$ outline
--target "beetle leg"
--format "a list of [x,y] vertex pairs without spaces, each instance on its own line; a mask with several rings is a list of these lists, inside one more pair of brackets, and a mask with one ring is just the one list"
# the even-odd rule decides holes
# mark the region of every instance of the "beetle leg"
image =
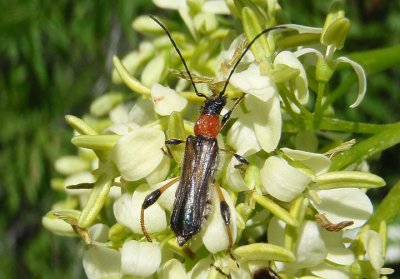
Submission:
[[173,157],[173,156],[169,147],[167,146],[170,145],[177,145],[187,142],[184,140],[173,138],[165,141],[166,147],[166,152],[163,147],[162,150],[166,156],[167,155],[171,160]]
[[221,130],[229,119],[233,111],[236,107],[241,102],[243,101],[246,94],[242,94],[238,99],[237,98],[231,109],[224,115],[223,115],[221,123]]
[[174,138],[170,139],[169,139],[165,141],[165,144],[170,145],[177,145],[185,142],[185,140],[178,139]]
[[177,177],[172,180],[160,188],[152,192],[148,195],[145,198],[142,204],[141,210],[140,221],[142,231],[144,235],[149,242],[152,242],[152,240],[146,229],[144,221],[144,210],[156,202],[163,192],[178,181],[181,177]]
[[214,184],[217,190],[219,199],[220,201],[220,207],[221,215],[224,221],[227,231],[229,244],[228,245],[228,249],[229,251],[233,244],[233,239],[231,230],[230,225],[230,219],[231,217],[229,205],[227,203],[224,197],[219,184],[217,181],[214,181]]
[[211,266],[215,268],[219,273],[225,276],[226,276],[227,279],[232,279],[231,275],[229,273],[225,273],[224,270],[223,272],[221,268],[217,266],[212,263]]
[[220,150],[231,154],[235,157],[238,162],[239,160],[239,164],[235,165],[235,168],[241,170],[239,171],[245,172],[247,164],[248,165],[249,165],[249,161],[245,158],[244,157],[229,150],[224,149],[220,149]]
[[229,205],[227,203],[224,197],[220,186],[218,182],[214,180],[214,184],[217,190],[219,199],[220,201],[220,212],[225,224],[228,236],[228,246],[227,251],[232,259],[235,261],[237,266],[239,267],[239,266],[235,258],[231,252],[231,250],[233,243],[233,239],[232,232],[230,226],[230,219],[231,217]]

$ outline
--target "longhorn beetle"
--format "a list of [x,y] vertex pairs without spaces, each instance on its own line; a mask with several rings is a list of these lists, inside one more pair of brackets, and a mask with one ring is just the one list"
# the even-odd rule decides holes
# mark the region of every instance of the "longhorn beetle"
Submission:
[[[179,180],[179,185],[175,195],[175,200],[170,223],[172,229],[175,233],[178,244],[182,246],[195,235],[200,231],[206,211],[209,188],[209,185],[214,182],[217,190],[220,201],[220,208],[222,217],[226,226],[229,242],[228,251],[233,244],[233,240],[232,233],[230,229],[230,211],[227,203],[218,184],[214,180],[214,174],[218,165],[219,153],[219,149],[216,137],[229,118],[233,110],[244,98],[244,94],[236,100],[231,109],[224,115],[220,122],[220,113],[226,104],[227,98],[225,91],[231,77],[241,60],[252,45],[260,36],[273,30],[286,27],[278,26],[263,30],[249,43],[236,62],[231,70],[221,92],[215,92],[210,97],[198,91],[194,81],[186,63],[181,53],[169,32],[163,24],[156,18],[150,15],[153,20],[165,31],[182,62],[197,96],[204,98],[205,100],[201,107],[199,116],[194,127],[194,131],[195,135],[188,136],[185,141],[178,139],[172,139],[166,140],[165,144],[174,145],[186,143],[184,155],[182,172],[181,176],[174,179],[165,185],[146,196],[142,205],[140,222],[142,230],[147,240],[151,242],[151,238],[146,229],[144,219],[144,210],[156,202],[163,192]],[[235,158],[242,164],[248,164],[248,161],[240,155],[234,154]]]

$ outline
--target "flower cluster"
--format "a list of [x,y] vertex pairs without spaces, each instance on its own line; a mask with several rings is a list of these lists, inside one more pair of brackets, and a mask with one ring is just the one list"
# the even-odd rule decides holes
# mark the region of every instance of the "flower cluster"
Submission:
[[[259,38],[242,59],[227,88],[228,104],[222,114],[226,113],[236,98],[243,98],[217,139],[221,149],[218,168],[214,180],[222,185],[223,195],[231,210],[231,229],[234,245],[228,254],[229,242],[226,226],[221,216],[218,195],[213,184],[209,185],[211,210],[202,222],[202,230],[182,248],[178,245],[168,223],[179,181],[163,192],[159,199],[144,212],[145,225],[154,242],[147,242],[140,222],[142,205],[146,196],[179,176],[182,170],[184,144],[165,147],[166,138],[185,139],[192,131],[202,99],[193,93],[181,61],[163,30],[149,16],[138,17],[133,23],[134,29],[149,36],[121,61],[115,57],[113,79],[116,84],[124,83],[134,93],[108,92],[92,103],[89,114],[82,118],[67,115],[66,120],[76,132],[71,142],[79,148],[78,155],[59,158],[55,169],[66,177],[53,181],[54,189],[67,192],[67,199],[56,204],[43,219],[44,227],[57,234],[67,236],[80,236],[88,245],[83,257],[83,265],[88,278],[119,278],[123,275],[138,277],[183,278],[215,278],[229,274],[233,278],[250,278],[259,268],[270,268],[281,277],[290,278],[311,276],[325,278],[376,278],[390,271],[384,268],[386,234],[384,224],[378,233],[366,225],[374,210],[365,190],[385,186],[383,179],[369,172],[366,162],[348,164],[340,168],[332,163],[341,153],[352,149],[354,142],[346,142],[343,135],[320,130],[323,119],[333,113],[333,105],[325,102],[331,78],[339,62],[350,63],[358,78],[358,95],[351,107],[356,107],[362,100],[366,91],[366,79],[363,67],[346,57],[334,58],[334,51],[343,47],[349,26],[349,21],[340,7],[334,5],[322,29],[280,22],[281,8],[275,0],[267,1],[264,5],[239,1],[186,1],[153,1],[161,8],[177,10],[186,26],[182,28],[178,23],[163,19],[188,64],[198,88],[207,95],[211,94],[207,82],[211,83],[214,91],[220,89],[248,42],[265,28],[278,24],[283,26]],[[238,153],[249,161],[249,165],[243,168],[232,153]],[[220,15],[231,15],[232,19],[221,20]]]

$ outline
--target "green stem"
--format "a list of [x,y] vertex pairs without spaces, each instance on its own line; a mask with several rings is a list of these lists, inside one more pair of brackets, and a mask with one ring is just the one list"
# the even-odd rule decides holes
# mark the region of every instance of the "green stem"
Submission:
[[[362,123],[343,120],[325,117],[322,117],[320,123],[319,129],[323,131],[329,131],[346,132],[364,134],[373,134],[381,132],[386,129],[400,125],[400,123],[386,124],[378,124]],[[283,130],[286,132],[293,133],[297,133],[299,130],[298,124],[291,122],[287,121],[284,123]],[[305,122],[308,120],[301,119],[300,121]],[[307,124],[304,122],[303,126]]]
[[356,81],[357,80],[355,75],[349,75],[344,81],[340,83],[340,85],[333,90],[327,97],[327,98],[322,106],[322,111],[325,111],[329,105],[333,103],[347,92],[349,92],[349,89]]
[[283,89],[285,93],[285,94],[289,99],[289,100],[297,106],[305,117],[307,119],[313,119],[313,116],[311,112],[302,104],[301,104],[297,98],[293,93],[294,92],[287,90],[284,86]]
[[314,128],[317,129],[319,128],[321,120],[322,114],[322,100],[324,95],[326,82],[319,82],[318,85],[318,89],[316,102],[315,106],[314,123]]
[[298,129],[303,130],[305,126],[302,126],[302,124],[306,124],[301,122],[299,117],[298,116],[292,109],[289,101],[286,95],[282,94],[281,95],[282,101],[283,101],[286,112],[289,114],[294,124]]
[[387,149],[399,143],[400,143],[400,123],[387,128],[382,131],[363,141],[355,145],[350,149],[342,152],[335,156],[332,160],[331,171],[341,170],[353,163],[362,161],[370,157],[375,154]]
[[372,229],[378,231],[381,221],[384,221],[389,224],[393,221],[395,217],[399,216],[400,210],[400,181],[398,181],[392,188],[380,204],[370,219],[368,223]]

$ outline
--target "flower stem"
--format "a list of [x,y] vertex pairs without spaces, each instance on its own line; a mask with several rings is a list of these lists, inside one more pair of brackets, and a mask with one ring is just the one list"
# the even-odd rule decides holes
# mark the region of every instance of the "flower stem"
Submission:
[[321,120],[322,112],[322,100],[324,95],[326,82],[319,82],[318,85],[318,89],[316,102],[315,106],[314,123],[314,128],[317,129],[319,128]]
[[387,128],[362,142],[358,143],[354,147],[339,154],[335,156],[332,160],[331,171],[341,170],[353,163],[362,161],[368,158],[377,153],[387,149],[399,143],[400,143],[400,123]]
[[395,217],[399,215],[400,211],[400,206],[399,208],[400,200],[400,179],[392,188],[380,204],[370,219],[368,223],[373,230],[378,231],[381,221],[385,221],[388,224],[392,222]]

